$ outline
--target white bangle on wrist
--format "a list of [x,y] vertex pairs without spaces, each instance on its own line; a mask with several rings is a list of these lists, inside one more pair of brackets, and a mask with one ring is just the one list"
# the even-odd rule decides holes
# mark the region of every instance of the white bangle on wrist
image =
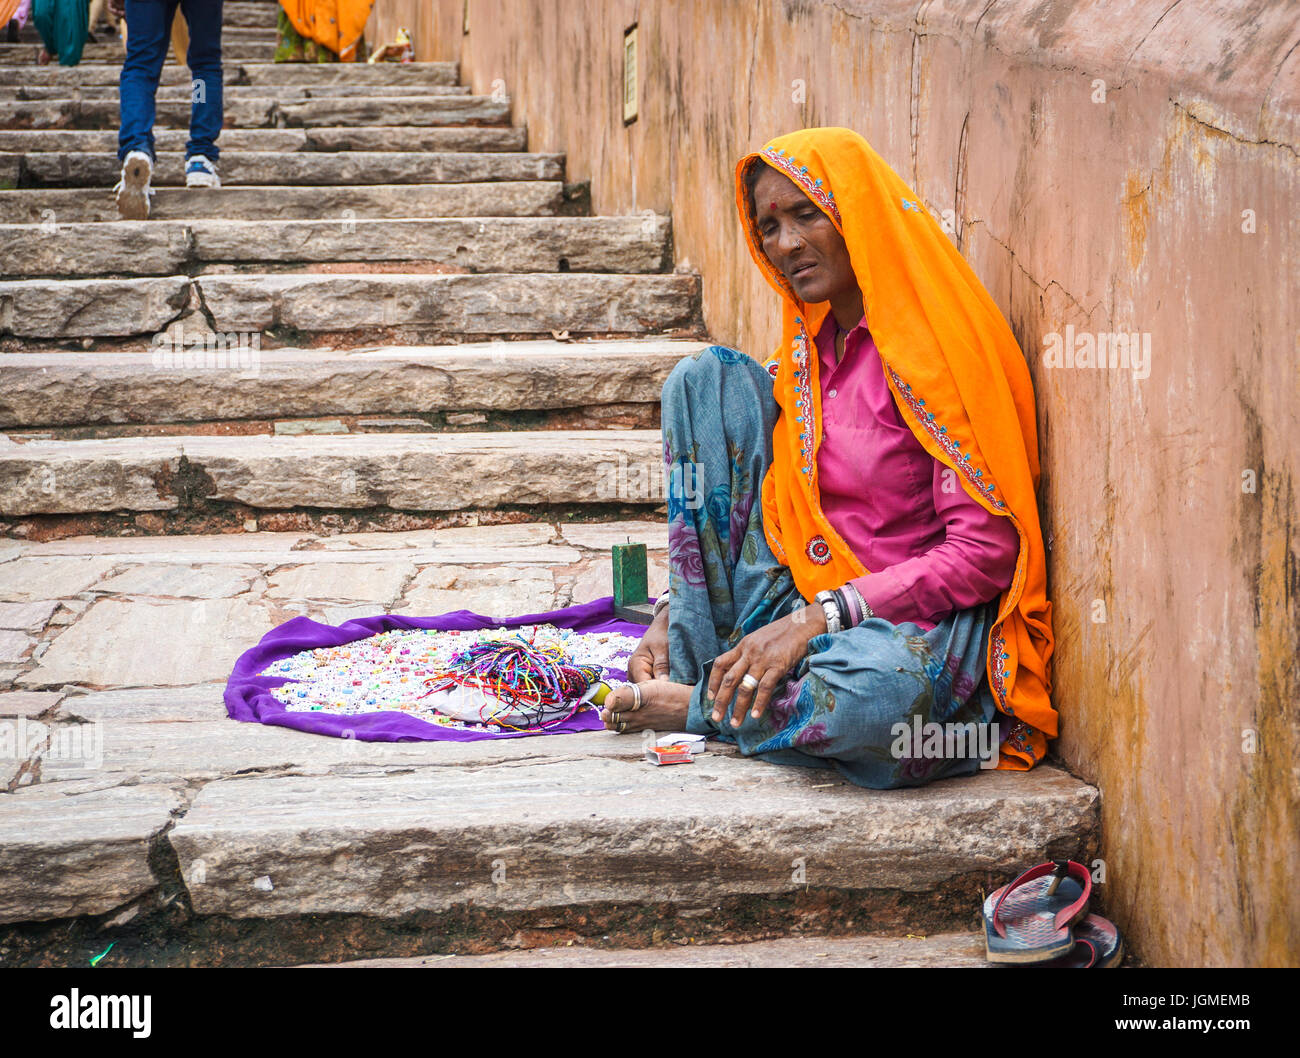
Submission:
[[657,618],[660,610],[668,606],[670,597],[670,593],[667,589],[659,598],[654,605],[652,613],[652,620]]

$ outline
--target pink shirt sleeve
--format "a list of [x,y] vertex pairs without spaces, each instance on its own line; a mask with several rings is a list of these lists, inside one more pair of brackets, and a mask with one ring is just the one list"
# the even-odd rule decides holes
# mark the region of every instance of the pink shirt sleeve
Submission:
[[876,614],[892,623],[915,622],[930,628],[953,613],[994,599],[1010,586],[1018,556],[1019,538],[1009,518],[992,514],[970,498],[949,473],[947,491],[944,487],[946,466],[934,459],[932,490],[936,512],[946,526],[945,540],[922,554],[851,581]]

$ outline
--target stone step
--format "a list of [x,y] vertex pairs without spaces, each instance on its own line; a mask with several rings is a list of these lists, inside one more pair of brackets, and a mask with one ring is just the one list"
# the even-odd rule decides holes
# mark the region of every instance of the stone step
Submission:
[[[223,60],[228,62],[253,61],[270,62],[276,46],[273,33],[263,41],[240,41],[224,44],[222,50]],[[125,55],[124,47],[120,41],[115,42],[89,43],[83,47],[81,63],[99,63],[120,66]],[[40,49],[39,43],[20,43],[12,44],[0,42],[0,64],[23,66],[35,65]],[[173,61],[169,47],[168,62]]]
[[[151,220],[163,220],[239,218],[243,220],[338,218],[340,223],[366,218],[426,218],[466,216],[542,216],[586,213],[587,200],[575,196],[559,181],[528,181],[520,182],[329,187],[246,187],[192,190],[160,188],[151,201]],[[0,190],[0,223],[43,224],[120,221],[113,194],[106,187],[101,194],[75,189]]]
[[679,768],[656,768],[612,736],[596,733],[611,748],[598,759],[557,744],[533,750],[552,759],[516,761],[512,767],[413,767],[404,774],[220,779],[205,785],[167,837],[186,879],[201,864],[203,883],[189,888],[195,914],[247,919],[334,914],[398,918],[418,912],[445,913],[469,903],[482,910],[533,913],[605,904],[666,910],[676,933],[706,915],[715,927],[737,917],[735,908],[772,900],[789,901],[805,886],[831,892],[886,929],[908,914],[950,929],[977,916],[984,892],[1043,858],[1046,848],[1073,856],[1096,838],[1097,792],[1048,765],[1026,774],[992,772],[906,791],[866,791],[821,770],[790,768],[713,753]]
[[[522,127],[462,126],[406,128],[399,131],[391,127],[368,127],[256,129],[223,129],[219,141],[222,152],[251,151],[422,151],[525,152],[527,131]],[[23,129],[0,131],[0,151],[12,153],[45,152],[101,152],[116,156],[118,141],[116,130]],[[161,153],[184,151],[189,135],[188,129],[160,129],[155,134],[155,147]]]
[[[255,62],[231,63],[227,57],[223,61],[224,84],[229,85],[291,85],[312,86],[335,85],[381,86],[390,85],[456,85],[458,77],[458,63],[442,62],[354,64],[322,64]],[[0,85],[65,86],[92,85],[116,86],[119,82],[120,65],[88,64],[75,67],[48,66],[18,67],[0,67]],[[160,86],[189,86],[192,78],[187,67],[173,63],[164,66],[160,76]]]
[[[574,947],[674,945],[645,952],[554,951],[489,955],[491,960],[684,957],[752,959],[758,948],[693,951],[680,945],[782,938],[786,959],[825,960],[978,960],[977,912],[983,894],[1051,855],[1092,862],[1099,828],[1097,791],[1047,763],[1028,773],[987,772],[914,790],[872,791],[848,785],[837,774],[743,759],[721,742],[690,765],[658,769],[642,760],[639,740],[604,732],[468,743],[374,743],[230,721],[224,715],[221,684],[239,653],[295,613],[333,624],[374,613],[425,615],[462,609],[503,618],[608,596],[609,546],[632,538],[651,547],[651,593],[666,583],[667,519],[647,522],[486,525],[396,533],[252,532],[214,536],[0,542],[0,592],[26,603],[22,626],[37,645],[24,651],[5,683],[44,695],[0,696],[0,719],[38,715],[55,731],[60,752],[36,738],[20,760],[0,760],[0,878],[0,923],[34,923],[104,915],[72,932],[81,961],[87,926],[130,963],[183,949],[193,961],[330,962],[366,955],[400,957],[574,943]],[[16,927],[0,933],[12,957],[68,933]],[[153,910],[179,896],[194,915],[153,921]],[[169,927],[170,944],[150,943]]]
[[[455,95],[429,96],[373,96],[361,98],[352,97],[317,99],[282,104],[269,97],[239,98],[224,105],[225,122],[230,126],[246,128],[354,125],[379,126],[504,125],[510,122],[510,102],[489,96]],[[82,100],[0,101],[0,128],[114,128],[118,123],[118,107],[116,99]],[[188,128],[192,109],[188,100],[160,100],[157,109],[155,127]]]
[[222,7],[222,20],[223,30],[240,27],[255,27],[276,29],[279,7],[278,3],[268,2],[247,2],[247,0],[230,0]]
[[[219,165],[222,185],[294,185],[298,186],[455,183],[535,180],[552,181],[564,179],[564,155],[560,154],[485,152],[348,151],[344,152],[247,152],[222,150]],[[102,152],[31,152],[23,154],[0,153],[0,178],[6,177],[18,187],[113,187],[121,174],[121,164],[113,153]],[[152,186],[185,186],[184,153],[159,153]]]
[[391,333],[420,342],[427,335],[465,338],[569,332],[574,336],[698,336],[701,332],[698,275],[507,274],[469,275],[421,274],[276,274],[181,275],[157,278],[0,281],[0,336],[41,339],[155,335],[200,303],[216,331],[228,332],[375,336]]
[[663,497],[650,489],[628,490],[627,467],[662,469],[662,443],[658,430],[553,431],[321,436],[201,436],[133,437],[78,441],[34,441],[0,448],[0,517],[118,511],[165,512],[201,505],[241,504],[259,510],[384,508],[397,511],[449,511],[548,504],[575,507],[616,502],[657,506]]
[[115,222],[36,225],[0,225],[0,277],[31,279],[40,276],[160,276],[216,270],[212,265],[239,264],[264,270],[267,265],[299,266],[307,264],[344,262],[416,262],[445,271],[476,273],[582,272],[659,273],[671,269],[669,218],[649,215],[642,217],[494,217],[489,220],[458,219],[234,220]]
[[1,355],[0,429],[97,424],[148,424],[372,414],[388,415],[557,409],[629,402],[658,402],[663,383],[677,362],[707,346],[701,341],[639,340],[578,342],[538,341],[474,343],[431,347],[394,346],[359,350],[229,350],[223,359],[214,336],[182,327],[166,349],[136,353],[14,353]]
[[540,930],[513,939],[520,943],[534,942],[537,946],[478,955],[445,954],[301,964],[306,967],[341,966],[352,968],[412,968],[435,967],[440,970],[486,968],[989,968],[996,965],[987,961],[982,932],[941,933],[927,936],[800,936],[744,943],[696,943],[693,936],[648,948],[596,947],[567,940],[567,946],[558,946],[566,938]]
[[[248,98],[269,98],[285,104],[315,98],[371,97],[378,91],[374,85],[348,83],[317,85],[251,84],[225,84],[223,91],[223,101],[227,104]],[[75,87],[60,85],[22,85],[0,86],[0,101],[10,102],[52,100],[118,100],[119,88],[112,84]],[[433,85],[417,83],[405,85],[384,84],[381,93],[387,97],[422,96],[461,96],[470,94],[470,87],[465,85]],[[160,87],[155,95],[156,102],[190,101],[194,92],[189,82]]]

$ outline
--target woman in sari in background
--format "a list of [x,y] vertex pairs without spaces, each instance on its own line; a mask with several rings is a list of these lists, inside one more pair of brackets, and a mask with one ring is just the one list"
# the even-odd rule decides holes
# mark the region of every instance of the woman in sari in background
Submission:
[[6,28],[6,42],[11,43],[18,43],[20,30],[26,25],[30,14],[31,0],[0,0],[0,25]]
[[982,765],[974,747],[952,743],[963,732],[998,733],[985,764],[1024,771],[1042,759],[1058,725],[1048,694],[1052,638],[1043,546],[1035,498],[1038,476],[1036,428],[1029,370],[1008,325],[981,283],[915,194],[858,133],[823,127],[779,137],[737,163],[735,198],[752,257],[782,298],[783,342],[764,363],[717,345],[679,363],[663,388],[662,423],[669,486],[670,586],[628,667],[630,683],[609,695],[602,715],[612,731],[689,730],[736,742],[742,753],[779,763],[834,768],[858,785],[887,789],[972,773]]
[[[279,0],[288,26],[281,20],[281,47],[277,49],[275,61],[338,61],[349,62],[358,60],[357,48],[373,5],[373,0]],[[301,38],[304,47],[299,48],[296,38]],[[329,55],[321,52],[322,47]]]

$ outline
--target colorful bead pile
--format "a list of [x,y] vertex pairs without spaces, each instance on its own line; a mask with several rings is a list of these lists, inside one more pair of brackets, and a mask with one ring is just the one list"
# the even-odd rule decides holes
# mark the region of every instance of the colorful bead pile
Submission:
[[[543,700],[553,706],[560,696],[578,689],[577,679],[622,674],[639,639],[612,632],[583,633],[546,624],[470,631],[412,629],[387,631],[352,643],[308,650],[269,665],[260,675],[291,680],[270,692],[289,710],[350,714],[397,710],[451,728],[496,731],[521,727],[518,705],[553,723],[554,708],[541,708]],[[479,667],[480,678],[492,648],[500,658],[502,640],[531,651],[538,670],[528,674],[534,685],[530,690],[519,666],[502,688],[514,696],[511,709],[483,710],[481,721],[458,719],[435,709],[430,691],[444,686],[460,655],[462,664]],[[572,700],[566,700],[562,717],[587,706],[579,700],[592,683],[585,683]],[[548,659],[553,670],[549,676],[542,675],[541,659]],[[563,676],[563,665],[574,671]]]

